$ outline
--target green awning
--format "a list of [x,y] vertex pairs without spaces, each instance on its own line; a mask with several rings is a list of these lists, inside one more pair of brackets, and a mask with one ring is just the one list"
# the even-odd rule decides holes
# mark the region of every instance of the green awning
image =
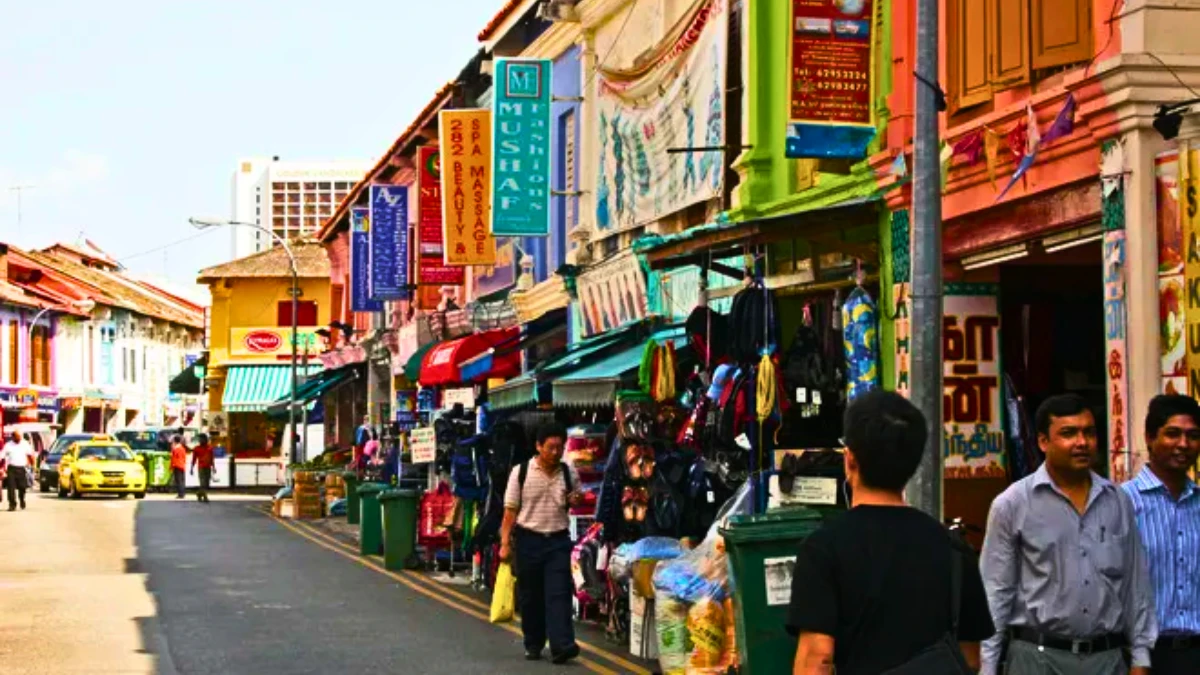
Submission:
[[488,399],[490,407],[494,410],[510,410],[537,404],[537,382],[533,375],[524,375],[513,379],[497,387],[490,388],[488,392]]
[[[353,366],[349,366],[338,369],[321,371],[304,382],[297,389],[297,401],[306,405],[311,410],[315,402],[327,393],[347,382],[355,379],[356,373]],[[290,391],[286,391],[282,397],[268,406],[267,415],[274,417],[287,417],[290,397]]]
[[[555,379],[552,384],[553,403],[558,407],[609,407],[614,404],[617,392],[624,388],[627,383],[632,385],[640,365],[645,347],[645,343],[608,356],[590,365]],[[651,337],[661,343],[672,340],[677,350],[681,349],[688,343],[683,329],[669,329],[657,333]]]
[[[232,366],[228,368],[222,400],[222,407],[225,412],[263,412],[274,402],[289,395],[291,388],[291,365],[255,365],[253,366]],[[322,366],[297,367],[298,375],[303,376],[319,372]]]
[[412,382],[418,382],[421,370],[421,366],[425,355],[428,351],[439,344],[441,342],[434,341],[422,346],[415,351],[405,364],[404,369],[405,377]]

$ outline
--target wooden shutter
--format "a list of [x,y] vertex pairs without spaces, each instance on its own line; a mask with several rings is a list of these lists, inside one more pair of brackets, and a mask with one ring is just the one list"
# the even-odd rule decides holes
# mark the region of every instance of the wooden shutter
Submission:
[[1031,63],[1034,69],[1041,69],[1088,61],[1092,57],[1093,45],[1090,0],[1030,0],[1032,43]]
[[987,102],[991,97],[988,68],[990,44],[988,0],[947,0],[947,65],[950,82],[950,104],[952,111]]
[[1030,78],[1028,0],[989,0],[992,8],[990,15],[992,30],[992,56],[990,66],[990,79],[994,90],[1016,86],[1028,82]]

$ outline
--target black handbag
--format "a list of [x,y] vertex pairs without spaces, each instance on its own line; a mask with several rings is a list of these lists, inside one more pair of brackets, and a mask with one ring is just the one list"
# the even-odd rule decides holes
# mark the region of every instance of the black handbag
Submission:
[[881,675],[970,675],[976,672],[968,666],[959,646],[957,638],[961,597],[963,555],[953,544],[951,550],[951,623],[950,628],[939,641],[921,651],[911,659],[900,665],[886,671]]

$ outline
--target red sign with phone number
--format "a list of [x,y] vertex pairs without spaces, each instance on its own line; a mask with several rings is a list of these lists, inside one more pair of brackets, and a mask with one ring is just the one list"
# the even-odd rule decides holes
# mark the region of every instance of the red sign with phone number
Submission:
[[871,96],[871,58],[872,0],[792,0],[792,87],[790,117],[791,122],[818,122],[850,124],[869,124]]
[[418,184],[418,244],[420,253],[418,264],[418,283],[432,285],[458,285],[464,283],[464,272],[462,267],[453,267],[444,265],[440,157],[437,147],[425,146],[418,150],[419,173]]

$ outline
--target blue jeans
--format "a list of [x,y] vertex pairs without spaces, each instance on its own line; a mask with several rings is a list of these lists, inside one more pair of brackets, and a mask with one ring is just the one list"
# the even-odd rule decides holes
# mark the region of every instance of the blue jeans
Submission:
[[571,541],[566,532],[548,536],[517,528],[514,532],[518,598],[525,649],[531,652],[541,652],[549,637],[551,654],[559,654],[575,644],[572,601],[574,590],[570,569]]

